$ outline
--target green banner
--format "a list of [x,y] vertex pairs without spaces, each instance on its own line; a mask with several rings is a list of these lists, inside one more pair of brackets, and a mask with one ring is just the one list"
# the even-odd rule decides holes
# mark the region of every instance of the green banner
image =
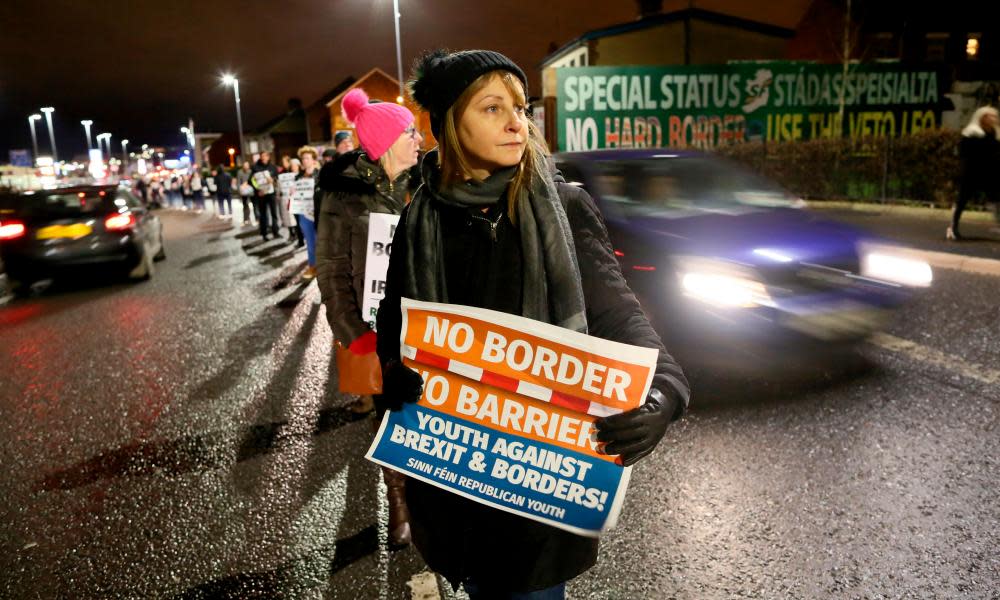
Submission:
[[[559,150],[570,151],[618,148],[664,147],[710,149],[716,146],[755,140],[782,141],[846,136],[857,137],[893,137],[935,128],[940,124],[939,74],[933,70],[911,70],[893,64],[851,65],[845,79],[842,66],[791,62],[755,62],[726,65],[675,67],[644,66],[557,68],[557,114]],[[840,94],[844,94],[844,118],[839,118]]]

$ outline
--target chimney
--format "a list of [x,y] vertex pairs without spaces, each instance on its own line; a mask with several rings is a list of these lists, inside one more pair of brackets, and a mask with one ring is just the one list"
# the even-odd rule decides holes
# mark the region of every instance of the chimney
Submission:
[[640,19],[656,15],[662,12],[663,8],[663,0],[636,0],[638,7]]

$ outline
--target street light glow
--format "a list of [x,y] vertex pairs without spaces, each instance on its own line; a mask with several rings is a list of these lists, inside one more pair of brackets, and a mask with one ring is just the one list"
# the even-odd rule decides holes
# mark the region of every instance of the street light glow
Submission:
[[91,126],[93,123],[93,121],[91,120],[80,120],[81,124],[87,127]]
[[29,120],[33,121],[38,120],[39,120],[43,117],[41,115],[37,114],[33,114],[29,116]]
[[183,133],[187,134],[189,131],[188,127],[184,126],[186,127],[181,127],[180,130]]
[[44,113],[49,113],[54,112],[55,109],[52,107],[44,107],[39,110]]
[[227,73],[222,75],[221,79],[222,79],[223,84],[230,86],[236,82],[236,78],[231,74]]

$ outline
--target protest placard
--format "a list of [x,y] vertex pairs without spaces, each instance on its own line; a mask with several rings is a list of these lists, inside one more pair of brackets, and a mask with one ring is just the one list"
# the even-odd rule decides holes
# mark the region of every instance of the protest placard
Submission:
[[273,194],[275,190],[272,178],[268,171],[258,171],[252,174],[252,179],[255,185],[256,190],[265,194]]
[[369,214],[369,223],[367,247],[367,256],[365,266],[365,285],[363,297],[362,312],[363,318],[375,329],[376,314],[381,300],[384,296],[385,282],[391,250],[391,245],[396,226],[399,220],[399,215],[373,212]]
[[311,220],[314,220],[314,205],[315,179],[309,176],[305,176],[295,181],[292,193],[292,198],[289,210],[291,214],[300,214]]
[[625,494],[631,469],[620,466],[615,456],[600,455],[594,435],[595,419],[635,408],[644,401],[654,374],[658,350],[621,344],[509,314],[460,306],[402,299],[403,324],[400,339],[402,361],[422,375],[425,385],[420,401],[386,413],[367,458],[472,500],[593,538],[615,525]]
[[278,186],[282,200],[287,208],[290,201],[295,184],[296,173],[288,172],[278,174]]

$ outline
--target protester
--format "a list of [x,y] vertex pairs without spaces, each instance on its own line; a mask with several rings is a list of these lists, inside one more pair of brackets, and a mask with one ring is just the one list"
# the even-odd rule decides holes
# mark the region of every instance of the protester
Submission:
[[193,202],[197,211],[203,211],[205,208],[205,185],[202,179],[199,165],[196,164],[192,166],[192,172],[189,178],[189,185]]
[[[401,297],[491,309],[543,321],[600,338],[659,350],[656,372],[645,404],[635,410],[597,420],[598,437],[607,454],[619,455],[626,466],[651,453],[672,420],[682,414],[690,393],[682,371],[664,348],[623,277],[595,203],[583,189],[566,184],[551,166],[542,136],[526,115],[527,81],[521,68],[499,53],[479,50],[453,53],[435,52],[419,60],[410,87],[414,100],[429,113],[439,148],[426,155],[421,165],[424,183],[402,214],[394,236],[385,297],[378,312],[378,353],[383,365],[383,402],[417,401],[423,385],[420,376],[400,362]],[[475,502],[412,478],[406,483],[413,541],[428,565],[455,585],[462,584],[472,598],[564,598],[565,582],[595,565],[599,542]]]
[[192,181],[194,177],[194,173],[181,175],[181,193],[183,198],[183,202],[185,210],[192,210],[196,208],[194,202],[194,191],[192,187]]
[[254,219],[259,220],[258,208],[255,199],[254,190],[249,181],[252,174],[250,163],[245,160],[237,173],[237,189],[242,201],[243,211],[243,225],[251,225],[251,212],[253,213]]
[[279,174],[278,178],[279,184],[279,194],[278,203],[282,226],[288,228],[288,243],[296,243],[296,248],[303,248],[304,240],[296,222],[289,209],[296,180],[301,169],[301,164],[298,158],[287,160],[288,168]]
[[[342,104],[344,117],[355,126],[362,150],[342,154],[334,163],[340,170],[329,174],[331,192],[323,196],[317,243],[317,278],[334,338],[359,355],[375,351],[375,334],[362,312],[367,248],[369,213],[399,214],[405,203],[408,190],[409,168],[416,164],[421,137],[413,125],[414,117],[408,109],[396,103],[368,103],[367,93],[356,87],[344,97]],[[410,534],[405,497],[405,476],[383,467],[389,505],[389,540],[394,545],[409,544]],[[365,397],[354,410],[371,410],[372,397]]]
[[984,106],[975,111],[968,125],[963,129],[959,149],[961,167],[958,198],[954,206],[951,224],[946,231],[946,239],[951,240],[959,240],[963,239],[959,231],[959,221],[968,202],[982,196],[992,203],[996,220],[1000,222],[1000,155],[1000,114],[996,108]]
[[216,200],[218,207],[218,214],[233,216],[232,203],[232,178],[226,169],[223,165],[219,165],[216,170],[213,178],[216,191]]
[[215,180],[217,173],[217,169],[211,168],[209,174],[209,176],[205,178],[204,185],[204,191],[214,202],[216,206],[216,216],[219,216],[221,208],[219,205],[217,193],[217,186]]
[[298,150],[298,156],[302,165],[302,169],[297,178],[297,186],[301,180],[312,180],[312,192],[308,198],[302,197],[297,193],[293,199],[291,211],[297,221],[298,227],[305,240],[307,251],[308,265],[301,278],[308,280],[316,277],[316,259],[315,206],[315,199],[319,192],[319,188],[315,185],[319,175],[319,169],[315,149],[309,146],[304,146]]
[[253,166],[250,181],[255,191],[259,208],[259,217],[260,234],[265,241],[269,240],[268,231],[275,238],[279,237],[278,215],[276,197],[276,187],[278,172],[274,165],[270,163],[271,157],[270,153],[265,151],[261,153],[259,160]]
[[[316,198],[315,213],[320,214],[320,206],[324,196],[330,192],[330,182],[335,180],[337,174],[344,168],[334,164],[336,157],[349,153],[354,149],[353,138],[349,132],[341,131],[334,135],[334,148],[323,151],[324,163],[320,171],[318,183],[320,191]],[[315,221],[316,228],[318,232],[323,219]]]

